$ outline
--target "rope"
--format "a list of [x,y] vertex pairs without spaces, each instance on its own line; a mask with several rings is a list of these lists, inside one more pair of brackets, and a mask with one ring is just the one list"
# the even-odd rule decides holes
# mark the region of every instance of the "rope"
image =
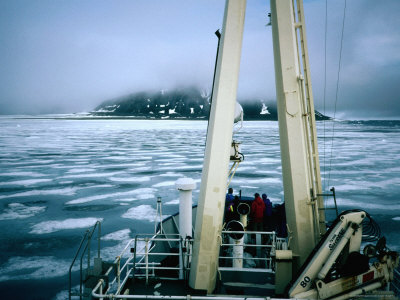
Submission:
[[329,171],[328,180],[328,185],[329,187],[331,171],[330,173],[332,163],[333,149],[334,138],[335,132],[335,121],[337,106],[339,88],[340,76],[341,67],[342,53],[343,44],[344,30],[345,24],[346,10],[347,0],[345,0],[344,3],[343,19],[342,24],[341,39],[339,57],[338,73],[337,78],[336,89],[335,102],[334,109],[334,113],[333,117],[334,121],[332,127],[332,132],[331,149],[329,167],[328,173]]
[[[325,30],[324,51],[324,80],[323,101],[323,110],[325,117],[326,115],[326,91],[327,71],[327,29],[328,9],[328,0],[325,0]],[[326,147],[325,142],[324,140],[323,147],[323,151],[324,155],[323,162],[323,173],[326,174],[326,169],[325,171],[326,166],[325,162],[326,154]],[[326,121],[324,118],[323,123],[323,133],[324,139],[326,136]],[[326,189],[325,184],[323,187],[324,191]]]

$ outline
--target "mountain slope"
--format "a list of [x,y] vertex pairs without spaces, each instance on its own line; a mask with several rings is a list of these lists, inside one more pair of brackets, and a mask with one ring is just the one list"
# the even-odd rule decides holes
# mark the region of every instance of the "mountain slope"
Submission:
[[[156,92],[140,92],[105,101],[95,108],[90,114],[97,116],[128,116],[143,119],[207,119],[210,111],[210,96],[205,92],[193,87],[187,87],[171,90],[163,90]],[[276,104],[271,101],[267,102],[259,99],[242,99],[238,101],[243,106],[244,116],[244,120],[278,120]],[[330,118],[316,111],[315,116],[317,120],[328,120]]]

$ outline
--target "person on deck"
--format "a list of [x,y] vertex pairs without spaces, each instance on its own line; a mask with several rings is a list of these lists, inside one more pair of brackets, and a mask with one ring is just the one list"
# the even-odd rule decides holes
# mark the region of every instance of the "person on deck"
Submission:
[[265,205],[263,201],[258,193],[255,193],[255,198],[251,206],[251,214],[253,226],[252,227],[253,231],[262,231],[263,229],[263,216],[264,218]]
[[226,223],[233,219],[234,207],[234,202],[233,189],[229,187],[228,192],[226,195],[225,204],[225,218],[224,218]]
[[240,201],[239,196],[235,195],[234,197],[233,206],[232,219],[238,221],[240,220],[240,215],[237,210],[240,203]]
[[267,196],[267,194],[262,194],[262,198],[265,205],[264,218],[264,230],[267,231],[271,231],[272,229],[272,204],[270,200]]
[[286,218],[285,207],[285,203],[281,204],[276,206],[277,210],[277,217],[278,221],[277,226],[277,237],[280,237],[285,238],[288,236],[287,231]]
[[228,192],[226,195],[226,204],[229,202],[233,202],[234,198],[233,194],[233,190],[234,189],[230,188],[229,187]]

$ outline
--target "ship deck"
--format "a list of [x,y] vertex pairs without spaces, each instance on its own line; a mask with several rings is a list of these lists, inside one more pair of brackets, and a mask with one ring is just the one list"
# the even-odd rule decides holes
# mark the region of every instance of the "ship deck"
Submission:
[[216,290],[213,294],[208,294],[204,291],[195,290],[189,287],[186,280],[175,280],[156,278],[150,278],[146,284],[146,279],[135,279],[131,278],[126,282],[125,287],[122,293],[124,295],[136,295],[136,297],[144,296],[142,298],[148,298],[152,296],[160,297],[164,296],[167,298],[171,297],[175,298],[181,296],[187,297],[189,294],[191,298],[205,297],[216,298],[262,298],[275,296],[274,295],[273,291],[275,287],[273,284],[251,284],[232,282],[218,283]]

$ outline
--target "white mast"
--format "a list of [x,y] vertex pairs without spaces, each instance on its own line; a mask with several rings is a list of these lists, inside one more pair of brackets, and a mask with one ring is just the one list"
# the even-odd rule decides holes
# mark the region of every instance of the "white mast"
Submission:
[[221,233],[230,156],[236,99],[240,62],[246,0],[226,0],[224,20],[217,64],[215,85],[213,95],[207,140],[196,219],[192,262],[190,272],[189,284],[193,289],[207,290],[210,294],[215,288]]
[[294,9],[294,0],[271,0],[271,13],[275,67],[277,102],[280,136],[283,182],[286,214],[289,233],[289,243],[294,255],[297,259],[296,267],[301,266],[317,243],[321,235],[325,232],[323,204],[322,198],[317,195],[321,193],[321,185],[315,123],[314,107],[311,86],[305,31],[302,0],[297,0],[297,13]]

